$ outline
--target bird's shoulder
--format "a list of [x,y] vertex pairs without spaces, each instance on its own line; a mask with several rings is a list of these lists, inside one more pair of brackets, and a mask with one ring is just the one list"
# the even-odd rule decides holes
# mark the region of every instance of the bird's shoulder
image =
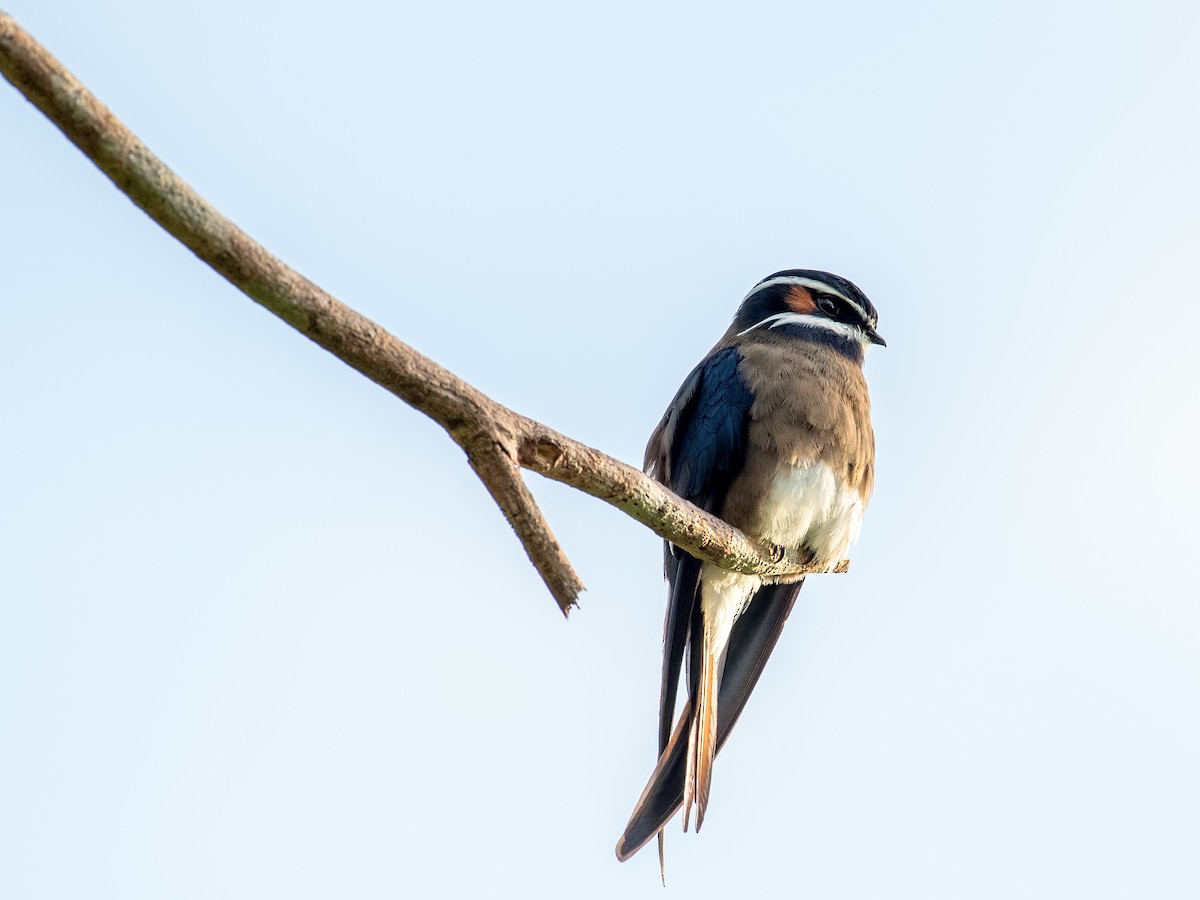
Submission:
[[755,398],[741,371],[742,356],[737,348],[717,346],[699,363],[684,381],[651,436],[646,448],[645,465],[647,472],[682,495],[699,503],[714,480],[732,473],[743,451],[746,420]]

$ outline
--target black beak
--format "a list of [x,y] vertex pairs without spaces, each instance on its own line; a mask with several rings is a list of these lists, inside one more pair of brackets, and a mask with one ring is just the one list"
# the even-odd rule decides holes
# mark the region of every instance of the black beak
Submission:
[[887,345],[885,340],[871,327],[865,327],[863,330],[870,342],[877,345],[886,347]]

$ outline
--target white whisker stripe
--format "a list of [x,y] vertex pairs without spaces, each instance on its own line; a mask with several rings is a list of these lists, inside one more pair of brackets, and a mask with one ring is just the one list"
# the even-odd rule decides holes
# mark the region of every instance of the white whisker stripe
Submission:
[[862,329],[856,326],[813,315],[790,312],[785,312],[769,316],[752,326],[738,333],[739,337],[764,325],[773,328],[783,325],[793,324],[824,329],[858,341],[865,347],[870,342]]
[[825,282],[801,276],[781,276],[771,278],[755,286],[743,299],[743,303],[760,290],[783,284],[801,286],[838,297],[854,308],[865,321],[868,317],[865,311],[858,302]]

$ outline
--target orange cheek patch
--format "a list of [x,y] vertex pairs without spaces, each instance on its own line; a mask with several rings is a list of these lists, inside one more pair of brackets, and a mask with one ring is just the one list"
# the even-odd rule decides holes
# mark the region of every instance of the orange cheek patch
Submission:
[[808,314],[816,311],[816,305],[809,290],[799,285],[791,285],[789,289],[785,302],[790,311],[797,314]]

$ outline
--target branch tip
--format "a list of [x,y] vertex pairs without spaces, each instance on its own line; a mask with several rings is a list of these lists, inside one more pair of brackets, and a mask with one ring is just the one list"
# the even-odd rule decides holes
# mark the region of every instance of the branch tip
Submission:
[[524,547],[528,557],[541,576],[564,615],[568,616],[584,586],[556,539],[520,473],[520,468],[498,442],[482,440],[465,448],[471,466],[503,513]]

